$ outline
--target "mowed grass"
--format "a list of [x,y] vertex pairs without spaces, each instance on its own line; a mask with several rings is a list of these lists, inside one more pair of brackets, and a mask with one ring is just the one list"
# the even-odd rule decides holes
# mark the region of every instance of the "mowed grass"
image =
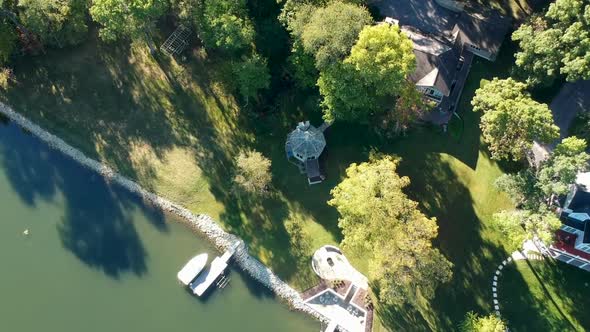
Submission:
[[590,319],[588,315],[590,304],[588,297],[590,293],[590,276],[588,272],[561,262],[545,261],[520,261],[510,265],[503,271],[499,284],[499,301],[502,314],[508,322],[511,331],[588,331],[590,327]]
[[[276,106],[289,111],[275,115],[262,116],[258,113],[240,108],[230,91],[231,76],[228,72],[228,63],[209,56],[196,46],[184,64],[164,56],[152,57],[145,45],[107,45],[99,42],[94,33],[89,41],[73,49],[51,50],[39,57],[22,59],[13,65],[18,85],[0,97],[3,101],[90,156],[103,161],[148,189],[179,203],[197,213],[205,213],[220,221],[225,229],[244,238],[253,253],[299,289],[314,285],[309,259],[315,248],[327,243],[337,244],[341,238],[336,226],[337,213],[326,205],[330,188],[326,185],[310,188],[305,179],[285,158],[284,141],[289,131],[309,113],[317,112],[317,99],[280,96]],[[263,199],[236,193],[232,186],[233,159],[241,149],[255,148],[273,160],[274,191],[272,196]]]
[[[499,236],[486,226],[493,212],[512,207],[507,197],[494,189],[493,180],[512,165],[500,165],[491,160],[480,139],[479,116],[472,112],[469,103],[481,79],[508,75],[513,48],[506,47],[496,64],[477,59],[464,92],[459,111],[461,119],[454,119],[453,134],[444,133],[438,128],[419,127],[400,138],[385,140],[375,136],[371,127],[335,123],[327,132],[328,146],[322,162],[328,179],[324,183],[310,187],[303,176],[285,159],[284,140],[297,122],[308,119],[319,125],[321,116],[316,92],[293,90],[278,94],[268,105],[265,115],[241,107],[233,96],[226,63],[196,47],[185,62],[180,63],[165,57],[152,58],[144,45],[103,45],[94,36],[80,47],[58,51],[52,50],[40,57],[22,59],[14,68],[19,85],[1,96],[2,100],[90,156],[102,160],[147,188],[180,203],[195,212],[210,214],[227,230],[245,239],[251,252],[296,288],[304,289],[318,282],[310,267],[310,256],[322,244],[338,244],[341,239],[336,210],[326,204],[332,188],[339,183],[350,163],[366,161],[371,150],[394,154],[402,158],[399,171],[413,180],[407,194],[418,202],[425,213],[438,219],[440,230],[436,244],[454,265],[452,282],[442,286],[432,302],[420,300],[418,309],[379,306],[378,313],[382,322],[374,330],[454,330],[467,311],[492,312],[489,282],[495,266],[506,257]],[[255,148],[272,160],[273,195],[264,199],[237,193],[232,189],[233,159],[240,149]],[[363,253],[347,253],[356,266],[367,272],[367,261]]]
[[[432,304],[421,307],[419,312],[394,308],[379,308],[385,326],[407,328],[411,326],[434,329],[450,329],[466,310],[490,311],[488,279],[493,267],[504,255],[494,234],[485,227],[485,222],[493,212],[510,206],[507,198],[493,189],[492,182],[503,171],[489,157],[480,141],[477,115],[470,111],[469,102],[483,72],[490,76],[498,70],[493,63],[480,62],[476,65],[462,104],[463,129],[459,137],[443,133],[437,128],[416,128],[403,138],[384,140],[376,136],[370,127],[338,123],[330,128],[327,135],[328,145],[323,162],[327,179],[324,183],[310,187],[303,176],[285,158],[283,141],[298,121],[309,119],[319,125],[321,115],[314,92],[291,92],[278,95],[271,107],[275,112],[263,116],[239,107],[228,87],[227,68],[196,47],[185,64],[166,58],[153,59],[143,45],[119,46],[103,45],[94,39],[74,49],[49,52],[41,57],[21,60],[14,68],[19,85],[2,96],[2,100],[89,155],[105,162],[149,189],[178,202],[197,213],[206,213],[218,220],[225,229],[244,238],[252,252],[295,287],[303,290],[317,282],[309,263],[313,251],[325,243],[338,244],[341,239],[335,209],[327,205],[330,190],[341,180],[349,163],[366,161],[372,150],[399,155],[402,159],[399,171],[413,180],[407,194],[417,201],[428,215],[438,217],[441,232],[436,244],[455,265],[453,282],[443,287]],[[236,194],[232,188],[233,159],[239,149],[255,148],[272,160],[274,194],[266,199]],[[361,270],[367,271],[366,259],[362,254],[348,253]]]

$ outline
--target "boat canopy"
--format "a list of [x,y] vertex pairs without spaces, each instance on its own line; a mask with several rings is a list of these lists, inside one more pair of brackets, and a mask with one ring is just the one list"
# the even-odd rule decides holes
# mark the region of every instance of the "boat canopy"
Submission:
[[225,270],[227,267],[227,261],[231,255],[231,254],[226,257],[216,257],[212,262],[209,268],[203,273],[198,276],[194,282],[189,285],[195,295],[202,296],[205,292],[217,279]]
[[207,253],[203,253],[198,255],[194,257],[178,272],[177,276],[180,282],[187,286],[189,285],[191,281],[195,279],[197,276],[203,269],[207,263],[208,255]]

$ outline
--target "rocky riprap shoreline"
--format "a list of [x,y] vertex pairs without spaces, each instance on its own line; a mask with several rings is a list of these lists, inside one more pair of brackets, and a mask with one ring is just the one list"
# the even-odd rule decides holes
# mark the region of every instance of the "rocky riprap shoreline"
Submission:
[[34,135],[54,149],[59,151],[76,161],[83,166],[98,173],[110,182],[115,183],[138,195],[146,201],[163,210],[176,215],[194,230],[202,234],[214,244],[219,250],[224,251],[231,247],[236,241],[240,241],[240,245],[237,249],[234,258],[238,266],[249,275],[270,289],[280,298],[288,303],[293,309],[307,313],[317,319],[325,322],[323,318],[316,312],[304,304],[300,294],[277,276],[270,269],[248,253],[246,245],[239,237],[226,232],[210,217],[206,215],[197,215],[179,205],[144,189],[137,183],[121,175],[106,165],[88,157],[83,153],[13,110],[9,106],[0,103],[0,112],[22,128]]

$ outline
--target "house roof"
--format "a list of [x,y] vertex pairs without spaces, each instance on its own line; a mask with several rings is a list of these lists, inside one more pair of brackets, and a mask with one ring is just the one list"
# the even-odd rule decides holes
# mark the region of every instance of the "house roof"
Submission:
[[590,192],[586,191],[581,185],[577,185],[577,189],[573,195],[571,200],[566,208],[576,213],[586,213],[590,214]]
[[505,36],[510,28],[511,18],[502,16],[496,10],[488,10],[484,16],[479,13],[470,13],[466,12],[456,13],[440,6],[433,0],[376,0],[372,2],[379,8],[382,15],[398,20],[400,26],[408,26],[419,30],[426,34],[445,39],[450,42],[454,42],[456,36],[460,33],[463,42],[472,44],[491,53],[493,59],[497,54]]
[[578,80],[580,81],[564,84],[556,97],[551,102],[550,107],[555,123],[560,129],[561,139],[565,138],[569,132],[569,128],[575,118],[576,114],[583,112],[590,112],[590,80]]
[[581,214],[582,213],[573,213],[569,211],[562,211],[560,218],[563,224],[570,226],[581,231],[584,231],[586,223],[587,225],[588,223],[588,219],[586,219],[581,215],[589,216],[585,213]]
[[585,185],[578,183],[571,190],[567,197],[562,211],[560,215],[560,218],[564,224],[585,232],[585,239],[590,240],[590,216],[590,192],[588,192]]
[[405,26],[411,26],[429,34],[435,34],[443,36],[451,36],[453,29],[460,14],[451,11],[440,6],[433,0],[377,0],[373,3],[379,8],[381,14],[398,20],[400,25]]
[[459,31],[464,43],[472,44],[491,53],[494,59],[499,51],[504,39],[510,28],[511,18],[502,16],[496,11],[491,11],[484,16],[477,14],[462,14],[459,18],[454,29],[455,32]]
[[416,69],[409,77],[410,80],[420,86],[434,86],[442,93],[446,96],[448,96],[450,92],[452,83],[454,81],[457,74],[457,66],[459,61],[460,53],[454,48],[450,48],[439,56],[414,49],[414,53],[416,57]]

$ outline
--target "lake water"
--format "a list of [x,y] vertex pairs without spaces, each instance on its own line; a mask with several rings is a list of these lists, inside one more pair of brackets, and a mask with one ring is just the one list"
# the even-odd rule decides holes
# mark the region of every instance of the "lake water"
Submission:
[[[172,218],[144,204],[136,197],[116,186],[108,184],[99,176],[49,148],[35,138],[13,125],[0,125],[0,317],[0,331],[23,332],[54,331],[58,332],[129,331],[319,331],[319,324],[303,314],[289,311],[285,305],[278,302],[265,288],[233,269],[229,273],[231,281],[224,290],[215,289],[204,301],[189,294],[176,282],[176,273],[189,258],[204,251],[215,254],[211,246]],[[31,230],[29,237],[22,234],[25,229]]]

